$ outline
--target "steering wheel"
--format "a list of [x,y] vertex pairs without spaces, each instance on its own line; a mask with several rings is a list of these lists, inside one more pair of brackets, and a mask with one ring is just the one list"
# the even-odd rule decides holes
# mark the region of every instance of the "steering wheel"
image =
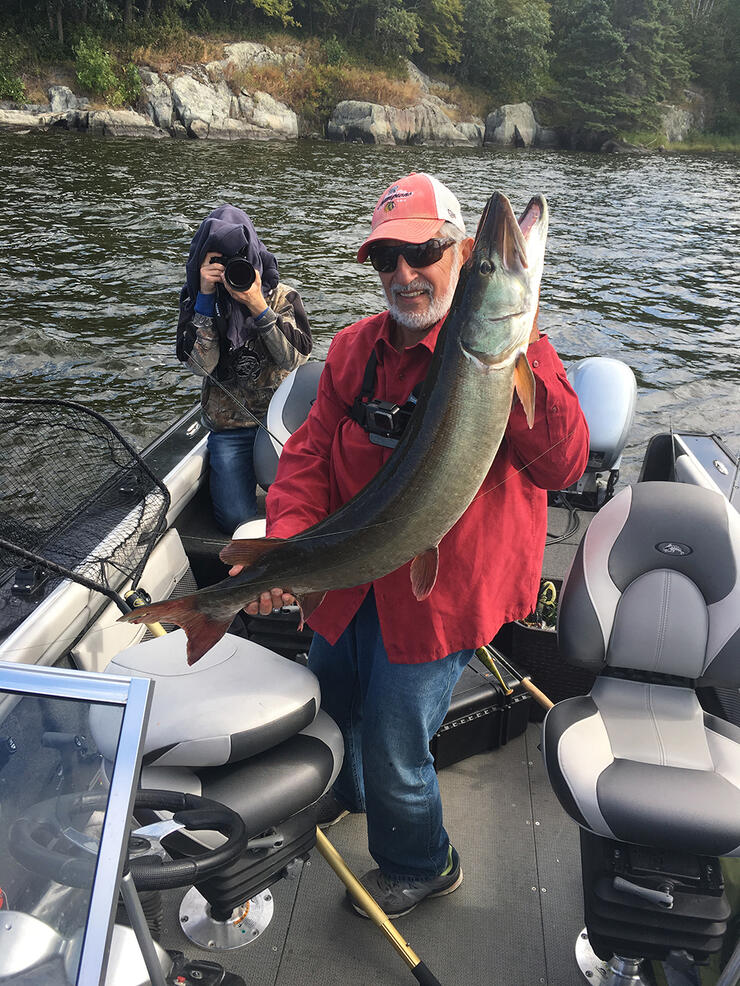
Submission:
[[[9,831],[9,847],[14,857],[26,868],[66,886],[85,889],[91,886],[97,862],[98,841],[71,825],[71,819],[78,815],[88,816],[93,812],[107,808],[107,792],[70,793],[36,804],[15,820]],[[163,890],[196,884],[210,877],[244,853],[249,839],[242,817],[224,804],[199,796],[163,790],[141,790],[136,793],[135,808],[173,812],[173,821],[189,831],[217,831],[226,837],[226,843],[192,858],[164,862],[159,858],[134,858],[127,863],[138,890]]]

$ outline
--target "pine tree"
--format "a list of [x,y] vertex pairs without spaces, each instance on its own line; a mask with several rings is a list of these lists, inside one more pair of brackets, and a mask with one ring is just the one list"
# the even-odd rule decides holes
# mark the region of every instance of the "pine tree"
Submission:
[[536,96],[547,71],[549,59],[547,48],[550,37],[549,4],[544,0],[467,0],[465,7],[462,73],[466,79],[489,90],[494,99],[511,102]]
[[552,73],[557,85],[557,96],[567,115],[567,123],[586,131],[612,131],[615,127],[615,121],[626,113],[627,105],[623,92],[626,76],[625,55],[627,46],[621,33],[613,26],[609,0],[561,0],[553,4],[554,46],[556,54],[552,66]]
[[425,61],[428,65],[439,66],[451,66],[459,62],[461,57],[461,39],[463,15],[462,0],[421,0],[416,9],[419,19],[419,29],[420,41],[424,54]]
[[658,104],[688,80],[688,63],[680,46],[674,9],[669,0],[612,0],[612,22],[622,35],[626,46],[624,57],[626,99],[624,125],[631,126],[654,123],[658,115]]

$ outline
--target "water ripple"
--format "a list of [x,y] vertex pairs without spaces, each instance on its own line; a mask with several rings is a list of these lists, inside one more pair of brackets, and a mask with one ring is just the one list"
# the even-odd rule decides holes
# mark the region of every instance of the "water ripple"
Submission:
[[736,155],[613,157],[568,153],[364,147],[317,142],[281,143],[103,140],[51,133],[29,138],[5,134],[0,145],[0,224],[0,328],[4,343],[0,376],[4,393],[50,395],[80,400],[109,416],[135,441],[143,444],[196,399],[199,382],[183,370],[173,354],[178,299],[190,237],[207,211],[228,200],[249,212],[263,238],[279,257],[284,278],[301,291],[315,332],[317,356],[324,356],[333,334],[345,324],[383,307],[376,274],[353,259],[379,190],[410,169],[431,171],[457,191],[471,231],[490,192],[500,188],[520,211],[535,191],[547,195],[552,215],[541,303],[541,322],[566,362],[593,354],[617,356],[634,368],[638,382],[638,417],[625,459],[626,478],[635,478],[647,436],[670,427],[721,433],[732,449],[740,449],[740,332],[739,207],[737,198],[740,158]]

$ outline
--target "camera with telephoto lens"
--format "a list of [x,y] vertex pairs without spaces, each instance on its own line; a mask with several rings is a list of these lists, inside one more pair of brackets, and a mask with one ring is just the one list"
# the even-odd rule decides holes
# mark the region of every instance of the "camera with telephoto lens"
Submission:
[[242,256],[237,255],[232,257],[216,256],[212,257],[210,263],[218,263],[223,265],[225,269],[225,280],[234,290],[245,291],[251,287],[255,279],[255,269],[251,263]]

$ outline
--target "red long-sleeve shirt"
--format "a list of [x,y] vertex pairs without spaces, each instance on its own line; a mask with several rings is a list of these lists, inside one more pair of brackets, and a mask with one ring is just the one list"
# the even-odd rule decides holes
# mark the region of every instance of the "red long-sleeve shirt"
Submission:
[[[408,564],[373,582],[384,645],[392,663],[421,663],[489,642],[503,623],[526,616],[536,605],[546,533],[546,489],[563,489],[581,477],[587,463],[589,442],[586,422],[562,364],[546,336],[528,347],[528,357],[536,379],[536,411],[533,429],[529,430],[521,404],[515,400],[502,444],[477,497],[439,545],[439,569],[436,584],[428,597],[420,602],[413,596]],[[386,311],[349,326],[333,338],[320,380],[317,398],[305,422],[286,443],[266,503],[268,537],[288,537],[307,528],[340,507],[366,485],[393,452],[370,442],[367,432],[348,415],[361,390],[364,372],[373,346],[378,358],[374,398],[403,404],[428,371],[441,322],[418,344],[399,352],[389,343],[390,317]],[[370,586],[331,591],[308,621],[313,629],[334,644],[356,613]]]

